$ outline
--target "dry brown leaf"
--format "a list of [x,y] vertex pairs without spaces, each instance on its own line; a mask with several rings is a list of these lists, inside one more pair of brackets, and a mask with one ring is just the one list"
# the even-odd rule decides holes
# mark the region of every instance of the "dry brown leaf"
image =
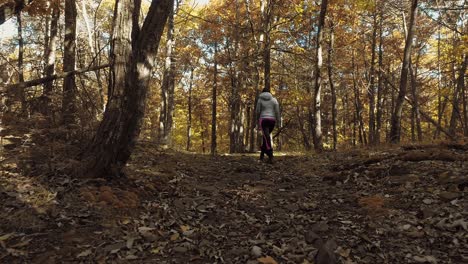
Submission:
[[4,241],[9,239],[9,238],[15,234],[16,233],[10,233],[8,234],[7,234],[0,236],[0,241]]
[[175,240],[179,239],[180,235],[179,233],[175,233],[171,235],[170,239],[171,241],[175,241]]
[[258,262],[264,264],[279,264],[270,256],[265,256],[267,257],[262,257],[257,259]]

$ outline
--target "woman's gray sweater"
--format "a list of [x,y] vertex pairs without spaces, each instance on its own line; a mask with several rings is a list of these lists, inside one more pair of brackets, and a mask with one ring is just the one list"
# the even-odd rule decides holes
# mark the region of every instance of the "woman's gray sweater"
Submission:
[[259,95],[259,99],[258,99],[256,112],[258,117],[261,118],[274,118],[278,124],[278,126],[281,120],[278,101],[273,97],[271,93],[267,92],[263,92]]

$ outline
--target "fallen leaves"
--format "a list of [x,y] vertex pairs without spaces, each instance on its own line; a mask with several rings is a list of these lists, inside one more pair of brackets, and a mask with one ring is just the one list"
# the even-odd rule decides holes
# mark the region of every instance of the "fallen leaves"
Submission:
[[257,259],[258,262],[262,264],[278,264],[271,256],[267,256],[265,257],[261,257]]
[[[24,228],[16,229],[0,226],[0,262],[13,263],[20,258],[31,262],[36,256],[31,252],[50,252],[57,263],[80,262],[111,263],[143,262],[150,260],[161,263],[165,261],[211,263],[215,262],[260,264],[291,263],[313,264],[324,263],[462,263],[468,259],[467,241],[468,221],[466,214],[461,213],[467,207],[466,192],[457,185],[465,181],[464,168],[459,163],[437,159],[414,161],[401,160],[394,150],[386,152],[351,154],[337,152],[333,160],[326,156],[302,157],[279,157],[275,170],[253,162],[252,157],[234,155],[212,159],[207,156],[177,154],[160,154],[136,156],[126,173],[131,179],[128,185],[103,181],[86,183],[76,180],[63,184],[63,179],[56,178],[57,186],[67,186],[67,192],[49,196],[58,201],[55,215],[25,209],[24,196],[38,194],[34,184],[25,184],[21,192],[11,188],[0,194],[7,201],[1,205],[4,213],[0,223],[11,214],[21,219],[30,214],[45,223],[38,232],[47,234],[33,239],[32,231]],[[146,197],[139,190],[153,190]]]

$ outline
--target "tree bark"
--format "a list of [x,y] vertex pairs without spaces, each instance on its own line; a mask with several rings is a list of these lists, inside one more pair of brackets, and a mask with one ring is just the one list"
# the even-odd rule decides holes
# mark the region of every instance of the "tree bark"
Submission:
[[134,148],[141,129],[146,103],[146,98],[149,82],[154,65],[158,47],[168,15],[173,8],[174,0],[167,0],[153,1],[141,28],[139,26],[139,20],[141,0],[117,0],[115,4],[111,50],[111,79],[109,89],[109,98],[103,120],[98,129],[97,133],[85,154],[84,160],[86,164],[83,175],[96,177],[103,176],[114,177],[122,174],[122,170],[129,158]]
[[218,44],[216,41],[214,44],[214,67],[212,95],[212,108],[211,129],[211,148],[210,148],[212,156],[216,155],[217,151],[217,85],[218,69],[217,58],[218,48]]
[[[359,143],[363,145],[367,144],[366,143],[366,136],[363,119],[362,115],[362,111],[363,107],[361,102],[359,88],[358,88],[356,75],[358,70],[356,69],[355,62],[355,52],[353,49],[352,54],[352,74],[353,82],[354,100],[355,110],[356,108],[355,117],[355,127],[358,131],[358,135]],[[356,138],[356,134],[354,131],[354,138]]]
[[376,102],[376,98],[375,75],[375,64],[376,54],[377,32],[378,27],[377,24],[377,13],[378,12],[374,11],[373,16],[373,28],[371,48],[371,62],[369,74],[370,79],[368,95],[369,99],[369,131],[368,135],[369,137],[368,141],[370,145],[375,145],[376,129],[376,120],[375,114]]
[[[18,79],[19,83],[24,82],[24,42],[22,24],[22,17],[20,12],[18,12],[17,15],[17,21],[18,27],[17,25],[18,35]],[[21,89],[18,89],[19,98],[21,105],[21,116],[27,116],[27,110],[28,112],[27,106],[25,90],[24,88],[19,88]]]
[[[75,0],[65,0],[65,31],[64,44],[63,71],[67,72],[75,70],[76,56],[76,19],[77,13]],[[63,89],[62,114],[62,122],[66,125],[71,125],[76,123],[76,110],[77,112],[76,103],[76,90],[75,75],[69,75],[64,78]]]
[[328,0],[322,0],[320,12],[319,21],[317,28],[317,43],[316,48],[315,77],[315,81],[313,103],[313,117],[314,121],[313,126],[313,135],[314,149],[318,152],[323,151],[322,132],[321,115],[321,90],[322,86],[321,73],[323,63],[322,56],[322,50],[323,28],[324,28],[326,12],[327,12]]
[[332,121],[333,145],[333,149],[336,150],[337,144],[337,133],[338,135],[337,128],[337,100],[336,89],[334,85],[333,74],[333,62],[334,36],[334,25],[332,20],[330,23],[329,42],[328,57],[328,64],[327,64],[329,84],[330,85],[332,100]]
[[407,82],[411,52],[412,42],[413,41],[414,29],[417,11],[418,0],[412,0],[410,19],[409,25],[408,32],[406,39],[404,51],[404,55],[401,72],[399,92],[395,104],[395,108],[392,116],[391,121],[390,142],[395,144],[400,142],[401,138],[401,123],[403,104],[404,104],[407,87]]
[[[99,50],[93,42],[93,36],[95,33],[93,29],[91,29],[91,25],[86,5],[86,1],[82,0],[82,13],[83,19],[85,23],[86,28],[88,45],[92,55],[91,60],[91,66],[95,66],[99,65],[99,58],[98,60],[99,53],[95,50]],[[94,73],[98,87],[99,91],[99,105],[100,103],[99,112],[101,113],[105,110],[104,93],[104,86],[101,79],[101,74],[100,70],[96,70]]]
[[412,99],[414,103],[412,107],[412,118],[414,122],[413,121],[412,130],[412,140],[415,141],[417,134],[417,141],[421,142],[422,140],[421,118],[420,114],[419,103],[419,92],[417,82],[417,76],[419,60],[419,53],[416,61],[416,65],[413,65],[412,60],[410,60],[410,67],[411,85],[411,89]]
[[192,97],[193,77],[194,69],[195,68],[191,67],[190,74],[190,80],[188,94],[189,92],[188,99],[188,111],[187,130],[187,141],[186,150],[189,151],[190,151],[191,147],[191,143],[192,125]]
[[452,108],[449,129],[449,133],[455,137],[457,128],[457,121],[463,122],[462,116],[462,112],[460,108],[460,97],[464,98],[464,95],[461,93],[466,89],[464,88],[465,82],[464,78],[467,68],[468,58],[467,54],[463,55],[461,64],[459,68],[459,74],[457,78],[453,95],[452,100]]
[[171,144],[171,137],[173,121],[174,103],[175,75],[175,57],[174,50],[175,46],[174,25],[174,10],[172,10],[169,15],[167,24],[168,26],[167,32],[166,53],[166,57],[164,69],[162,85],[161,90],[161,97],[159,137],[159,142],[163,148],[168,148]]
[[271,37],[270,35],[271,19],[273,0],[261,0],[261,9],[263,24],[263,33],[262,35],[264,39],[263,50],[263,55],[264,77],[264,89],[270,92],[271,88]]
[[[50,30],[48,34],[48,38],[47,45],[45,48],[44,59],[45,64],[44,67],[44,77],[50,77],[54,75],[55,71],[55,67],[56,53],[58,37],[58,25],[60,14],[60,8],[59,3],[53,2],[52,11],[50,22]],[[40,111],[45,114],[50,118],[52,114],[50,110],[51,98],[53,91],[53,80],[44,84],[44,90],[43,94],[44,100],[44,105],[45,111]]]
[[383,69],[383,19],[384,21],[383,14],[383,10],[382,7],[380,11],[379,26],[379,41],[378,64],[378,80],[377,93],[376,116],[376,127],[374,141],[375,145],[380,143],[382,123],[383,107],[383,99],[384,101],[383,92],[383,79],[381,70]]

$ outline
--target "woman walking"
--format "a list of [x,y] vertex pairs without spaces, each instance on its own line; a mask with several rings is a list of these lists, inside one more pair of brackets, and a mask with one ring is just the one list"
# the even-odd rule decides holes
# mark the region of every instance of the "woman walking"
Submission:
[[277,123],[280,124],[281,119],[280,115],[279,106],[277,99],[273,97],[269,90],[264,89],[260,95],[257,104],[256,115],[257,113],[258,125],[259,128],[262,132],[262,143],[261,147],[260,160],[263,161],[265,153],[268,157],[268,163],[273,163],[273,150],[271,137],[271,133]]

